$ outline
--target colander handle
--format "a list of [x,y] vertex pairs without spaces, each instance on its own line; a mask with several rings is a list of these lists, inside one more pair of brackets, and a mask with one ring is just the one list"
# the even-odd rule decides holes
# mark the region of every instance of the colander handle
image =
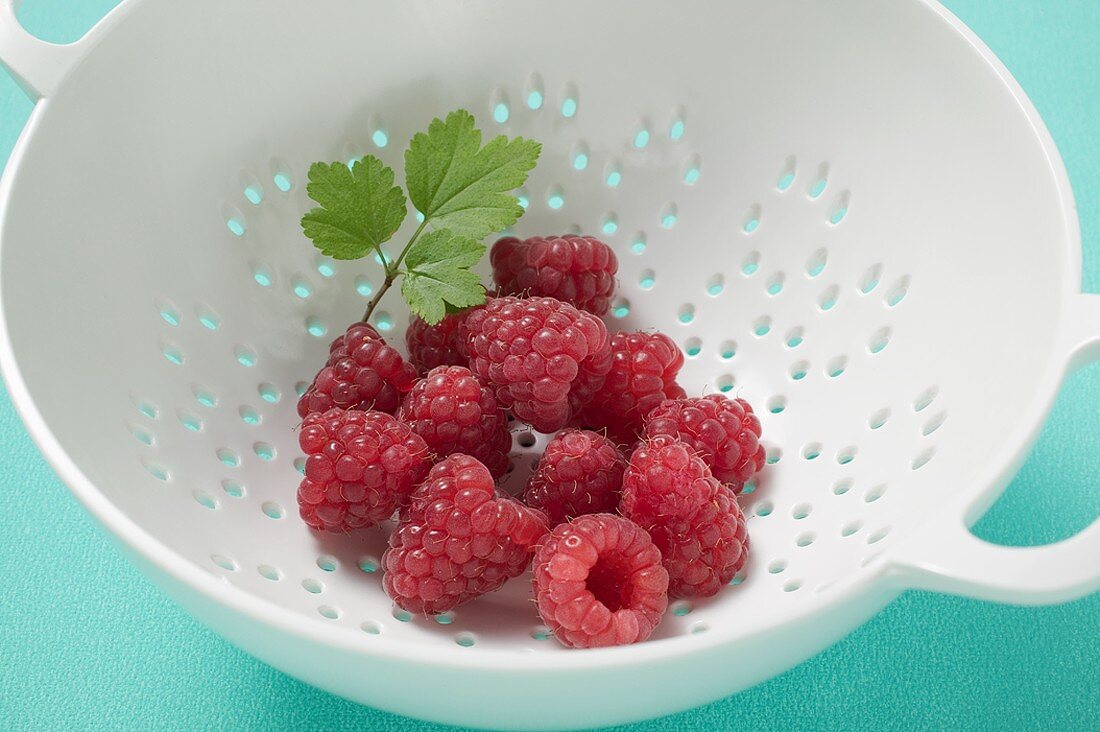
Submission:
[[[899,547],[894,559],[901,583],[907,588],[933,590],[987,600],[1036,605],[1069,601],[1100,590],[1100,517],[1073,537],[1053,544],[1031,547],[1012,547],[992,544],[976,537],[970,532],[964,517],[937,528],[935,541],[914,542]],[[1063,332],[1064,351],[1069,370],[1100,360],[1100,295],[1085,294],[1074,298]]]
[[906,588],[935,591],[992,601],[1031,605],[1053,604],[1073,600],[1100,590],[1100,518],[1073,537],[1053,544],[1033,547],[1015,547],[992,544],[974,536],[962,520],[937,530],[935,539],[909,551],[902,549],[896,559],[900,584]]
[[27,95],[33,100],[52,96],[77,61],[82,50],[79,42],[72,44],[54,44],[43,41],[28,33],[20,24],[16,15],[16,9],[21,0],[0,0],[0,65],[6,67]]

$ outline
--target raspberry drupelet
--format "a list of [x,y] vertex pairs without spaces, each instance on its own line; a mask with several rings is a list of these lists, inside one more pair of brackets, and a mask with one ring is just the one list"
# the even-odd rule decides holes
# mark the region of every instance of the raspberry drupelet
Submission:
[[345,532],[368,527],[387,519],[406,502],[414,488],[423,478],[430,466],[428,446],[420,436],[390,415],[375,411],[345,410],[335,408],[325,412],[308,414],[300,427],[299,444],[307,455],[304,477],[300,484],[297,495],[301,517],[313,529],[336,532]]
[[557,526],[535,554],[533,578],[534,593],[540,617],[562,644],[574,648],[588,648],[628,644],[646,640],[659,623],[668,603],[668,574],[661,562],[661,553],[644,530],[627,519],[609,514],[591,514]]
[[482,385],[469,369],[459,366],[439,366],[418,382],[406,396],[397,414],[398,418],[423,438],[438,459],[457,452],[470,455],[484,464],[495,478],[500,478],[508,469],[511,440],[506,414],[499,406],[492,390]]
[[305,418],[309,413],[323,412],[334,407],[346,409],[375,410],[393,414],[399,405],[403,394],[411,389],[416,378],[415,368],[405,361],[397,350],[388,345],[371,325],[356,321],[345,332],[332,341],[326,365],[316,374],[312,383],[299,400],[297,408],[299,416]]
[[610,337],[608,337],[607,346],[601,349],[580,364],[577,375],[572,384],[569,394],[569,400],[571,419],[581,413],[603,389],[612,364],[612,355],[610,349]]
[[508,580],[525,572],[536,546],[549,530],[544,514],[498,492],[489,470],[473,457],[456,453],[434,466],[425,481],[414,493],[389,541],[389,547],[383,557],[384,589],[399,607],[418,614],[439,614],[450,610],[476,597],[498,589]]
[[663,556],[663,563],[669,574],[669,598],[715,595],[747,561],[749,541],[744,517],[732,491],[715,478],[703,460],[686,444],[670,436],[662,435],[642,443],[633,453],[624,476],[620,509],[622,514],[647,530]]
[[534,237],[524,240],[506,236],[495,243],[490,254],[494,280],[503,294],[553,297],[601,317],[608,312],[618,266],[616,255],[608,245],[591,236],[566,235],[550,237]]
[[765,448],[760,444],[761,426],[750,405],[742,399],[730,399],[720,394],[712,394],[698,398],[683,398],[663,401],[650,412],[646,420],[644,434],[649,439],[663,434],[676,437],[688,445],[704,459],[717,479],[728,485],[735,492],[740,492],[746,482],[765,465]]
[[618,505],[626,459],[615,445],[605,437],[594,432],[570,429],[561,431],[548,443],[536,469],[529,480],[524,496],[525,503],[545,511],[552,526],[584,514],[614,512]]
[[578,421],[586,427],[595,430],[605,430],[608,436],[619,445],[632,445],[641,435],[645,417],[665,399],[677,399],[685,397],[684,390],[675,380],[684,362],[684,355],[678,346],[665,333],[621,332],[611,336],[612,363],[603,387],[583,411]]
[[485,383],[491,385],[501,406],[512,411],[516,418],[545,433],[553,432],[568,424],[573,414],[601,388],[611,365],[609,339],[605,325],[596,317],[550,297],[529,298],[499,297],[470,312],[466,320],[466,347],[472,371]]

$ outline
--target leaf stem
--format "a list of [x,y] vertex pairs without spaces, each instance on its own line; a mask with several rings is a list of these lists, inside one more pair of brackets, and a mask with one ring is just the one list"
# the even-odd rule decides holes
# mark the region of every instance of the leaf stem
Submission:
[[397,272],[391,272],[387,267],[387,271],[384,280],[377,291],[371,299],[362,318],[362,322],[368,322],[375,309],[384,295],[393,284],[397,276]]
[[426,227],[428,222],[428,217],[425,217],[416,230],[408,242],[397,257],[393,264],[393,270],[395,273],[400,266],[408,252]]
[[382,254],[380,247],[378,251],[385,270],[385,278],[378,290],[371,299],[362,318],[362,322],[368,322],[381,299],[394,283],[401,273],[400,265],[408,252],[426,227],[427,223],[427,217],[420,224],[398,256],[392,263]]

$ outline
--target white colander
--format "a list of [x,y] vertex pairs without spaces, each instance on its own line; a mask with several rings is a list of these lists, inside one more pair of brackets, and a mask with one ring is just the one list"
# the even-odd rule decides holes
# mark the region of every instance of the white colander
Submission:
[[[765,679],[825,648],[911,586],[1010,602],[1058,602],[1100,587],[1100,523],[1057,545],[1012,549],[983,543],[967,531],[1018,468],[1068,368],[1100,356],[1100,297],[1079,293],[1079,233],[1067,176],[1046,129],[1014,80],[977,38],[931,0],[743,0],[739,2],[403,0],[128,0],[73,46],[46,45],[19,29],[10,0],[0,0],[0,56],[38,102],[2,181],[0,358],[12,397],[43,452],[79,498],[156,584],[233,643],[300,679],[363,703],[426,719],[495,727],[578,727],[645,718],[713,700]],[[434,621],[396,613],[381,588],[378,561],[385,537],[320,539],[296,518],[296,392],[320,365],[329,340],[357,317],[380,276],[378,264],[321,259],[299,231],[308,163],[374,154],[398,168],[410,134],[457,106],[470,108],[488,134],[521,134],[543,141],[543,158],[522,193],[528,207],[517,234],[588,231],[614,244],[622,264],[611,328],[657,328],[675,337],[689,355],[681,380],[690,392],[729,391],[749,399],[760,410],[770,463],[744,499],[753,545],[748,569],[716,598],[675,604],[651,642],[603,651],[570,651],[547,639],[523,580]],[[375,320],[397,342],[407,316],[393,293]],[[518,432],[514,485],[547,438]]]

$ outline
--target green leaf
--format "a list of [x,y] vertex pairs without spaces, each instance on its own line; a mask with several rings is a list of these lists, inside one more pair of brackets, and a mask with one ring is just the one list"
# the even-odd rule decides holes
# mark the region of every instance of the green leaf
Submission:
[[456,234],[448,229],[440,229],[424,235],[416,241],[406,256],[404,277],[402,283],[402,294],[412,310],[429,324],[438,323],[451,308],[461,309],[485,302],[485,291],[478,276],[468,269],[484,255],[486,247],[473,238]]
[[469,112],[458,110],[448,115],[445,122],[437,119],[430,124],[428,132],[415,134],[405,155],[406,184],[413,204],[434,226],[449,229],[456,235],[480,239],[513,225],[524,212],[516,197],[508,193],[523,184],[537,161],[541,148],[538,142],[521,138],[496,137],[482,147],[482,136]]
[[390,239],[399,228],[407,213],[405,194],[394,183],[394,171],[376,157],[367,156],[349,168],[343,163],[315,163],[310,167],[307,191],[310,197],[321,206],[302,216],[301,225],[305,234],[321,252],[336,259],[348,260],[361,258],[373,249],[377,251],[382,243]]

